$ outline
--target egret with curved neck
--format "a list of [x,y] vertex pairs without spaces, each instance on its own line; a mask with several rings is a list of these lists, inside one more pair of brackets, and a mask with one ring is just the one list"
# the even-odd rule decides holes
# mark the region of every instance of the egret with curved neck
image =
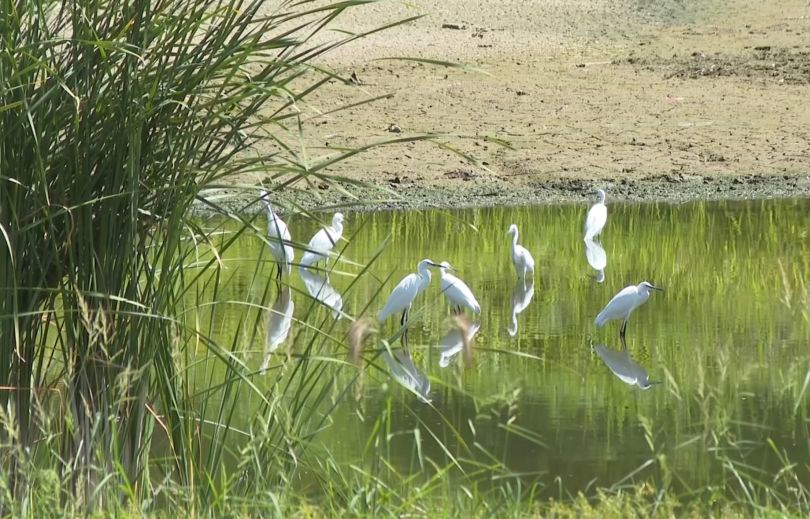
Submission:
[[535,264],[534,259],[526,248],[518,244],[518,229],[515,224],[511,224],[508,229],[507,234],[512,236],[512,242],[511,253],[512,261],[518,276],[525,279],[528,272],[533,276]]
[[415,297],[429,286],[431,279],[430,267],[442,267],[429,259],[423,259],[417,264],[417,273],[412,273],[404,277],[397,285],[390,294],[384,308],[378,313],[378,321],[383,322],[391,315],[401,311],[402,315],[400,323],[404,326],[407,323],[410,309]]

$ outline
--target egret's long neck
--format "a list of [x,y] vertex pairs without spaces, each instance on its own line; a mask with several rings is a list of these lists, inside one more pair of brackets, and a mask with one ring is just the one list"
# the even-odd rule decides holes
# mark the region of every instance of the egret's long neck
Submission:
[[335,233],[341,235],[342,235],[343,228],[343,224],[339,221],[335,221],[334,223],[333,221],[332,227]]
[[422,280],[420,284],[420,289],[424,290],[424,289],[428,287],[430,283],[432,275],[427,265],[422,265],[419,270],[419,275],[421,276]]
[[599,193],[599,195],[598,202],[604,204],[606,198],[604,193]]
[[516,229],[513,234],[512,243],[512,247],[513,253],[516,248],[518,243],[518,232]]

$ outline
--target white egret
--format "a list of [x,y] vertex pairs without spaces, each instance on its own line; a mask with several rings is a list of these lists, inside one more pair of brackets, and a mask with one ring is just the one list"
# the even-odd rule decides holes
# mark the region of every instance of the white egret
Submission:
[[511,323],[507,329],[509,335],[513,337],[517,334],[518,326],[517,316],[527,308],[533,298],[534,290],[534,280],[532,279],[527,286],[525,279],[523,280],[518,280],[513,290],[512,299]]
[[270,203],[268,192],[263,190],[259,193],[267,215],[267,230],[271,254],[277,263],[279,268],[277,277],[281,276],[283,270],[288,274],[291,269],[291,264],[294,259],[294,251],[291,245],[291,236],[287,224],[274,212]]
[[338,319],[342,318],[341,312],[343,304],[343,300],[341,295],[330,283],[327,277],[321,275],[306,268],[301,267],[298,270],[308,292],[314,299],[332,310],[333,318]]
[[291,327],[294,308],[294,303],[291,297],[291,292],[289,286],[285,286],[280,291],[269,313],[267,324],[265,356],[262,364],[260,368],[260,372],[265,372],[268,368],[271,356],[288,337]]
[[412,392],[421,400],[426,403],[430,403],[430,382],[428,377],[415,366],[408,350],[404,348],[391,352],[386,348],[382,353],[382,357],[388,366],[391,375],[398,383]]
[[598,202],[591,207],[587,216],[584,228],[585,236],[585,240],[592,240],[601,233],[607,219],[607,209],[605,203],[605,191],[601,189],[597,190]]
[[410,309],[413,302],[419,293],[429,286],[431,279],[431,274],[428,267],[437,267],[441,268],[441,265],[435,263],[429,259],[423,259],[418,263],[417,272],[405,276],[393,290],[389,296],[384,308],[378,313],[378,319],[381,323],[391,315],[402,311],[401,325],[403,325],[407,322]]
[[471,290],[462,280],[447,272],[452,268],[449,262],[445,261],[440,264],[440,282],[441,290],[450,304],[457,313],[461,313],[463,308],[469,309],[473,313],[480,313],[480,306]]
[[627,322],[631,313],[648,299],[652,290],[663,291],[662,288],[656,287],[647,281],[643,281],[638,285],[632,285],[628,286],[623,289],[613,297],[595,319],[595,323],[598,327],[602,327],[607,321],[611,320],[622,319],[623,323],[620,329],[620,338],[624,340]]
[[481,325],[480,321],[470,323],[466,321],[469,325],[466,329],[466,333],[461,326],[455,325],[450,327],[447,333],[439,339],[439,349],[440,353],[439,366],[443,368],[447,367],[455,356],[464,349],[465,343],[469,345],[479,330]]
[[586,251],[586,258],[590,266],[597,271],[596,280],[598,283],[602,283],[605,278],[604,270],[607,264],[607,257],[604,249],[601,244],[589,239],[584,240]]
[[533,276],[535,264],[534,259],[527,249],[520,245],[518,245],[518,229],[515,224],[511,224],[508,229],[507,234],[512,234],[512,246],[511,251],[512,261],[518,276],[525,279],[526,274],[530,272]]
[[325,227],[319,230],[310,240],[307,247],[308,250],[303,254],[300,264],[303,266],[308,267],[321,261],[327,261],[330,253],[342,236],[344,216],[340,213],[335,213],[332,219],[331,226]]
[[615,376],[628,385],[635,385],[643,390],[647,390],[651,388],[653,384],[658,384],[659,382],[649,380],[647,370],[631,359],[626,348],[621,351],[612,350],[602,345],[597,345],[593,347],[597,354],[604,362]]

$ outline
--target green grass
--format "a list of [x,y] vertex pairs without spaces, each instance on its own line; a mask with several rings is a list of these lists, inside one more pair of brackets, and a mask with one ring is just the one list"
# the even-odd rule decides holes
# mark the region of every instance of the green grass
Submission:
[[[538,503],[539,488],[511,472],[496,451],[469,443],[446,415],[447,437],[426,428],[398,429],[399,409],[418,420],[420,410],[407,392],[392,392],[381,411],[364,415],[371,432],[360,438],[371,465],[344,465],[316,439],[334,423],[334,410],[355,398],[358,413],[368,412],[358,394],[368,379],[383,377],[382,350],[400,331],[370,337],[358,366],[349,362],[345,328],[314,300],[299,315],[292,361],[273,366],[269,381],[243,356],[256,342],[275,287],[266,280],[268,253],[246,254],[237,274],[231,258],[241,253],[242,238],[265,240],[263,217],[220,208],[207,190],[227,186],[234,175],[257,175],[268,180],[275,204],[285,206],[285,193],[314,179],[344,189],[326,168],[376,145],[437,137],[427,135],[395,139],[314,157],[299,144],[308,97],[336,75],[317,64],[319,56],[365,35],[330,30],[344,11],[369,2],[358,0],[335,2],[204,1],[0,1],[0,395],[0,517],[402,517],[596,517],[747,516],[776,517],[785,509],[806,516],[808,494],[793,463],[774,447],[782,469],[775,480],[760,476],[731,454],[723,458],[727,472],[751,480],[734,500],[707,492],[683,506],[679,497],[641,485]],[[408,256],[378,230],[371,240],[358,224],[347,234],[347,243],[373,252],[361,261],[348,247],[331,275],[347,275],[344,296],[375,282],[362,305],[372,305],[384,286],[374,274],[384,253]],[[687,412],[702,415],[717,446],[732,446],[734,426],[725,412],[732,382],[724,379],[701,387]],[[807,294],[799,271],[786,266],[779,274],[786,308],[800,314],[796,293]],[[515,412],[518,393],[507,391],[475,404],[494,417]],[[797,370],[783,391],[803,414],[806,384]],[[411,443],[409,471],[394,464],[394,444],[404,438]],[[193,204],[203,204],[226,219],[201,222],[190,215]],[[656,468],[666,477],[669,466],[655,447],[655,427],[649,426],[648,437]],[[459,219],[449,218],[436,231],[461,239]],[[726,253],[729,272],[744,249],[732,243]],[[764,221],[765,247],[776,248],[776,231]],[[733,278],[717,277],[713,289],[733,290]],[[677,243],[667,242],[655,254],[677,255]],[[422,449],[432,441],[447,458],[430,456]],[[689,283],[685,270],[666,282]],[[353,302],[346,320],[364,311]],[[250,402],[250,416],[243,416],[243,402]]]

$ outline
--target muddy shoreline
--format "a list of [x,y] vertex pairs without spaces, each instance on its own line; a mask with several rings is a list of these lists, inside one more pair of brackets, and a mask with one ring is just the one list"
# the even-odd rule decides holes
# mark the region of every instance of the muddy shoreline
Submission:
[[[608,202],[648,202],[685,203],[697,201],[748,200],[810,197],[810,176],[778,176],[744,175],[733,177],[710,177],[670,175],[651,179],[622,179],[602,180],[558,179],[530,186],[511,186],[496,182],[478,183],[463,187],[427,186],[416,184],[390,184],[363,187],[353,186],[347,189],[357,197],[351,198],[331,188],[320,192],[298,191],[279,194],[274,197],[279,207],[297,206],[306,211],[330,211],[339,208],[346,211],[365,212],[400,210],[447,209],[516,206],[585,202],[593,199],[593,192],[600,187],[608,192]],[[204,194],[229,211],[254,213],[259,210],[255,194],[237,190],[211,190]],[[206,204],[197,203],[193,211],[200,216],[211,216],[214,212]]]

